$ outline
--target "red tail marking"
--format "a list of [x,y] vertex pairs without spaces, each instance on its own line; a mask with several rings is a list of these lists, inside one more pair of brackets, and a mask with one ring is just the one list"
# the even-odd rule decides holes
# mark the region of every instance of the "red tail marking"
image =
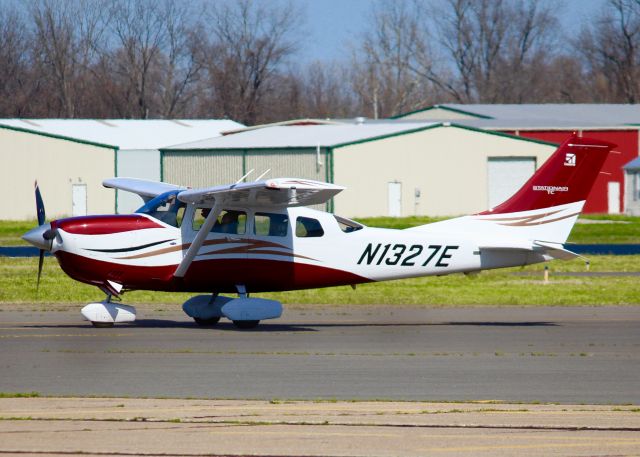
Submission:
[[581,138],[574,135],[563,143],[529,180],[513,196],[503,203],[492,209],[478,214],[499,214],[525,211],[551,207],[586,200],[591,189],[608,154],[616,145],[604,141],[588,138]]

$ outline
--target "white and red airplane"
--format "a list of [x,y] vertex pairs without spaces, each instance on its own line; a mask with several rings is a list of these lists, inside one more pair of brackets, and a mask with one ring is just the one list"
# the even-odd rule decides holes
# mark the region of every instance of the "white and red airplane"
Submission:
[[[127,178],[115,178],[104,181],[104,186],[137,193],[147,202],[133,214],[64,218],[45,223],[44,206],[36,184],[36,199],[39,225],[22,237],[40,249],[39,282],[44,251],[50,251],[57,259],[62,269],[73,279],[97,286],[107,294],[105,301],[89,304],[82,309],[83,316],[97,327],[135,321],[135,308],[110,300],[129,290],[181,291],[207,293],[191,298],[183,304],[184,311],[200,325],[214,325],[222,317],[230,319],[240,328],[254,327],[262,320],[281,317],[282,307],[278,301],[249,297],[252,293],[337,286],[413,277],[477,272],[481,270],[534,264],[552,259],[569,259],[577,256],[563,247],[613,143],[574,136],[564,143],[511,198],[494,208],[484,212],[402,230],[373,228],[305,206],[323,203],[344,189],[340,186],[311,180],[282,178],[197,189],[189,189],[165,183]],[[219,293],[238,294],[236,299]]]

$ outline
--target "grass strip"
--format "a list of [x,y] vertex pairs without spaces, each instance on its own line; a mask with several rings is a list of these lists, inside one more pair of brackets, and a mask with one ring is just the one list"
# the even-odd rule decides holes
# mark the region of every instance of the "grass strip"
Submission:
[[[388,305],[461,306],[552,306],[603,305],[640,305],[640,279],[634,276],[578,277],[554,275],[555,272],[585,271],[584,261],[577,259],[569,262],[555,261],[547,264],[550,268],[550,280],[548,284],[543,283],[543,265],[487,271],[470,277],[459,274],[440,277],[425,277],[359,285],[354,292],[349,286],[265,294],[259,296],[276,299],[288,304],[363,305],[373,304]],[[37,258],[0,258],[0,312],[4,305],[35,304],[40,310],[56,304],[81,304],[101,300],[105,297],[97,288],[76,282],[64,274],[54,258],[46,258],[39,294],[36,298]],[[640,256],[591,256],[590,272],[631,272],[640,271]],[[180,304],[195,294],[185,293],[166,293],[147,291],[135,291],[124,294],[124,302],[134,304]],[[531,273],[526,275],[516,274],[523,272]]]

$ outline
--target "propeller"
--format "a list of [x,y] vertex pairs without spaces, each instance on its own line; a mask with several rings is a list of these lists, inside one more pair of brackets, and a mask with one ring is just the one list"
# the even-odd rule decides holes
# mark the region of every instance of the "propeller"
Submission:
[[52,226],[46,223],[46,215],[43,201],[37,181],[34,183],[35,189],[36,211],[38,223],[38,227],[32,229],[21,237],[25,240],[39,249],[39,256],[37,282],[37,291],[39,291],[39,286],[43,267],[45,251],[51,251],[53,240],[56,235],[56,231],[50,227]]
[[41,194],[39,188],[37,181],[34,182],[35,189],[36,208],[38,224],[40,226],[44,225],[46,218],[45,209]]
[[[39,226],[43,226],[46,220],[46,216],[45,209],[40,190],[36,179],[35,184],[35,190],[36,208],[38,224]],[[37,287],[36,292],[38,295],[41,277],[43,266],[45,251],[44,249],[39,249],[38,273],[37,276]],[[44,239],[44,233],[43,236]]]

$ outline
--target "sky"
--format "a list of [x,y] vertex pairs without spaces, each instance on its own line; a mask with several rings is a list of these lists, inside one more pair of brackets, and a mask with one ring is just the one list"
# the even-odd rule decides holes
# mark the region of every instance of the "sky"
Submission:
[[[299,57],[303,61],[342,59],[349,56],[349,45],[356,45],[360,37],[366,28],[371,11],[378,0],[292,0],[294,5],[299,6],[306,15],[306,23],[303,28],[304,35],[301,52]],[[585,21],[595,20],[606,0],[550,0],[551,4],[559,5],[558,14],[565,30],[570,31],[575,27],[576,33]],[[442,0],[423,0],[427,3],[439,4]],[[383,0],[387,1],[399,1],[397,0]]]
[[[340,60],[348,58],[351,47],[356,46],[367,26],[374,6],[380,2],[403,1],[413,0],[255,0],[253,1],[286,5],[288,1],[301,10],[305,19],[301,31],[301,48],[297,57],[301,63],[308,63],[317,60]],[[553,5],[558,5],[558,15],[565,30],[570,32],[573,28],[577,32],[585,21],[597,19],[599,11],[608,0],[541,0]],[[0,6],[28,4],[30,0],[0,0]],[[194,5],[204,6],[209,2],[235,0],[196,0]],[[440,5],[444,0],[420,0],[427,4]],[[189,2],[195,0],[179,0]]]

